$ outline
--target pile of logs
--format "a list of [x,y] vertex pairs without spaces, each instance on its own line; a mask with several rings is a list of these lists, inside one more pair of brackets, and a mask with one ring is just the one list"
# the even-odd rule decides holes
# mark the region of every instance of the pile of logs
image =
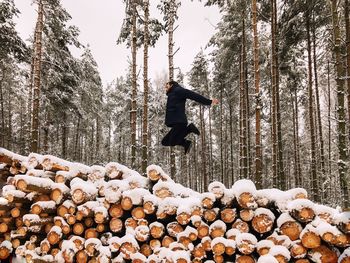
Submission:
[[0,199],[0,261],[14,256],[23,258],[28,262],[167,262],[232,262],[285,263],[289,262],[304,263],[311,262],[350,263],[350,213],[315,203],[307,199],[306,190],[299,188],[283,191],[276,189],[257,190],[253,182],[246,180],[239,180],[229,189],[219,182],[211,182],[206,193],[199,193],[174,182],[159,166],[151,165],[147,168],[147,176],[142,176],[138,173],[118,163],[112,162],[104,166],[88,166],[63,160],[54,156],[34,154],[21,156],[0,147],[0,178],[5,182]]

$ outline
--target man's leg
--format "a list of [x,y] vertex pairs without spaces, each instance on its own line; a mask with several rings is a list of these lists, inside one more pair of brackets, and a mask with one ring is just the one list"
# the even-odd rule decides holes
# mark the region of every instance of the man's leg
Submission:
[[187,124],[183,123],[178,123],[180,124],[175,124],[171,129],[165,136],[162,140],[162,145],[167,146],[173,146],[177,145],[184,146],[186,140],[184,139],[187,135],[188,134],[187,129]]

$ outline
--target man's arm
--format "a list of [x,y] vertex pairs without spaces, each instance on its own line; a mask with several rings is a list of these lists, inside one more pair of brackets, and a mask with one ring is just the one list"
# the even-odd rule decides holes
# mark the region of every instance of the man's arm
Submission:
[[186,99],[190,99],[195,101],[201,104],[206,105],[211,105],[213,101],[212,100],[205,97],[193,91],[186,89],[183,88],[183,94]]

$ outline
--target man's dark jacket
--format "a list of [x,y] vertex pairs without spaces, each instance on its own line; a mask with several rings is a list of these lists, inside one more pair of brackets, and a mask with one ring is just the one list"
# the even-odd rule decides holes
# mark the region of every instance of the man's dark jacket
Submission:
[[212,100],[206,98],[199,94],[181,87],[181,86],[177,85],[173,85],[167,93],[168,98],[167,99],[166,111],[165,122],[166,126],[171,127],[175,124],[183,123],[187,124],[187,119],[185,111],[185,107],[186,99],[190,99],[204,105],[211,105]]

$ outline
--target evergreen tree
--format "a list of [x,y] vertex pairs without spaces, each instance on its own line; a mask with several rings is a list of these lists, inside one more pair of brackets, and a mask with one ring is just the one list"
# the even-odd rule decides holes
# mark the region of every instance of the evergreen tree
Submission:
[[[14,82],[18,82],[18,78],[17,81],[15,75],[23,75],[21,74],[17,74],[20,70],[16,63],[28,61],[29,51],[22,39],[19,36],[15,28],[15,24],[13,20],[19,14],[19,10],[15,6],[13,0],[5,0],[0,2],[0,29],[1,33],[0,38],[0,112],[1,120],[0,143],[0,147],[10,147],[11,137],[14,132],[11,127],[12,123],[12,119],[10,118],[12,114],[10,109],[15,107],[16,104],[10,105],[15,101],[7,99],[12,95],[19,92],[15,92],[14,87],[19,85],[15,85]],[[22,96],[15,96],[16,99]],[[8,105],[5,105],[7,100]]]

